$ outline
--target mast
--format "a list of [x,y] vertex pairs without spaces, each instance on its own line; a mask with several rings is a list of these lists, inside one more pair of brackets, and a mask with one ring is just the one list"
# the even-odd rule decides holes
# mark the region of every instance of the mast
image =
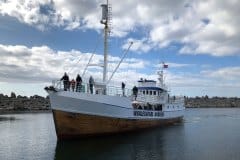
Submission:
[[103,4],[101,5],[102,9],[102,18],[100,22],[102,24],[104,24],[104,56],[103,73],[103,82],[105,83],[107,78],[107,74],[108,58],[108,36],[110,35],[108,35],[110,31],[109,28],[109,22],[110,18],[109,13],[109,7],[108,0],[107,0],[107,4]]
[[164,75],[163,71],[164,67],[164,62],[162,62],[162,64],[161,68],[158,72],[158,74],[159,78],[158,76],[159,83],[159,87],[164,88],[164,79],[163,75]]
[[157,72],[159,77],[158,76],[159,83],[159,87],[163,88],[163,89],[167,90],[167,88],[164,82],[164,69],[168,68],[168,65],[163,62],[162,63],[161,69]]

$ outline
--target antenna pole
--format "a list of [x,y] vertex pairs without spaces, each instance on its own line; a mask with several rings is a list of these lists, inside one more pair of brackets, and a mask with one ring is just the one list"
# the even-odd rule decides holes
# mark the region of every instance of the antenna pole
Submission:
[[108,41],[109,27],[109,23],[108,25],[110,18],[109,11],[109,7],[108,0],[107,0],[107,4],[103,4],[101,5],[102,9],[102,18],[100,22],[102,24],[104,24],[104,57],[103,74],[103,82],[106,83],[107,75],[108,58]]
[[107,64],[108,60],[108,24],[107,24],[108,22],[106,21],[104,29],[104,59],[103,74],[103,82],[106,82],[107,76],[107,68],[108,62]]

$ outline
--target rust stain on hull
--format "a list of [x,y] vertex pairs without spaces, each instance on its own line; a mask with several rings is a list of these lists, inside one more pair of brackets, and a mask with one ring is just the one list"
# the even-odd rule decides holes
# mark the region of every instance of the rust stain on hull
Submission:
[[140,119],[131,119],[115,118],[99,116],[89,115],[77,113],[73,113],[55,110],[53,110],[53,114],[56,132],[58,137],[58,139],[77,138],[77,137],[92,136],[106,134],[119,133],[123,132],[132,131],[148,128],[152,128],[158,126],[168,125],[174,123],[182,121],[182,117],[175,118],[163,120],[156,120],[150,119],[152,120]]

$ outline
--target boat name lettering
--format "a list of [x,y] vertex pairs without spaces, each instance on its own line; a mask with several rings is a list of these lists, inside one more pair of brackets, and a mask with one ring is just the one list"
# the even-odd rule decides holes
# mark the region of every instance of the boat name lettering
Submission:
[[134,116],[150,116],[151,117],[155,116],[156,117],[160,117],[164,116],[164,113],[163,112],[159,112],[145,111],[134,111]]
[[161,117],[164,116],[164,112],[155,112],[155,116],[157,117]]

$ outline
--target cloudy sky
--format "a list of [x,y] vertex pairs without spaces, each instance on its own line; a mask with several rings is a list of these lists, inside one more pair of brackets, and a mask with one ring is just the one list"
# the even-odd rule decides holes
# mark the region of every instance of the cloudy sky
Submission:
[[[139,78],[157,79],[156,71],[159,67],[159,63],[163,61],[170,66],[165,71],[165,79],[172,94],[179,94],[189,96],[200,96],[204,95],[215,96],[240,96],[240,18],[239,13],[240,1],[236,0],[148,0],[120,0],[110,0],[112,8],[112,27],[109,49],[109,76],[114,69],[130,42],[134,42],[133,46],[122,64],[113,79],[116,85],[122,81],[126,82],[127,87],[132,87]],[[68,72],[71,78],[75,78],[77,73],[82,74],[90,56],[95,51],[92,64],[102,63],[103,59],[103,38],[102,34],[103,26],[99,22],[101,18],[101,9],[100,4],[105,3],[105,0],[24,0],[0,0],[0,93],[7,94],[14,90],[17,94],[30,96],[36,94],[45,96],[44,86],[50,85],[52,80],[61,78],[64,72]],[[101,79],[102,68],[90,67],[84,78],[88,79],[91,74],[97,79]]]

